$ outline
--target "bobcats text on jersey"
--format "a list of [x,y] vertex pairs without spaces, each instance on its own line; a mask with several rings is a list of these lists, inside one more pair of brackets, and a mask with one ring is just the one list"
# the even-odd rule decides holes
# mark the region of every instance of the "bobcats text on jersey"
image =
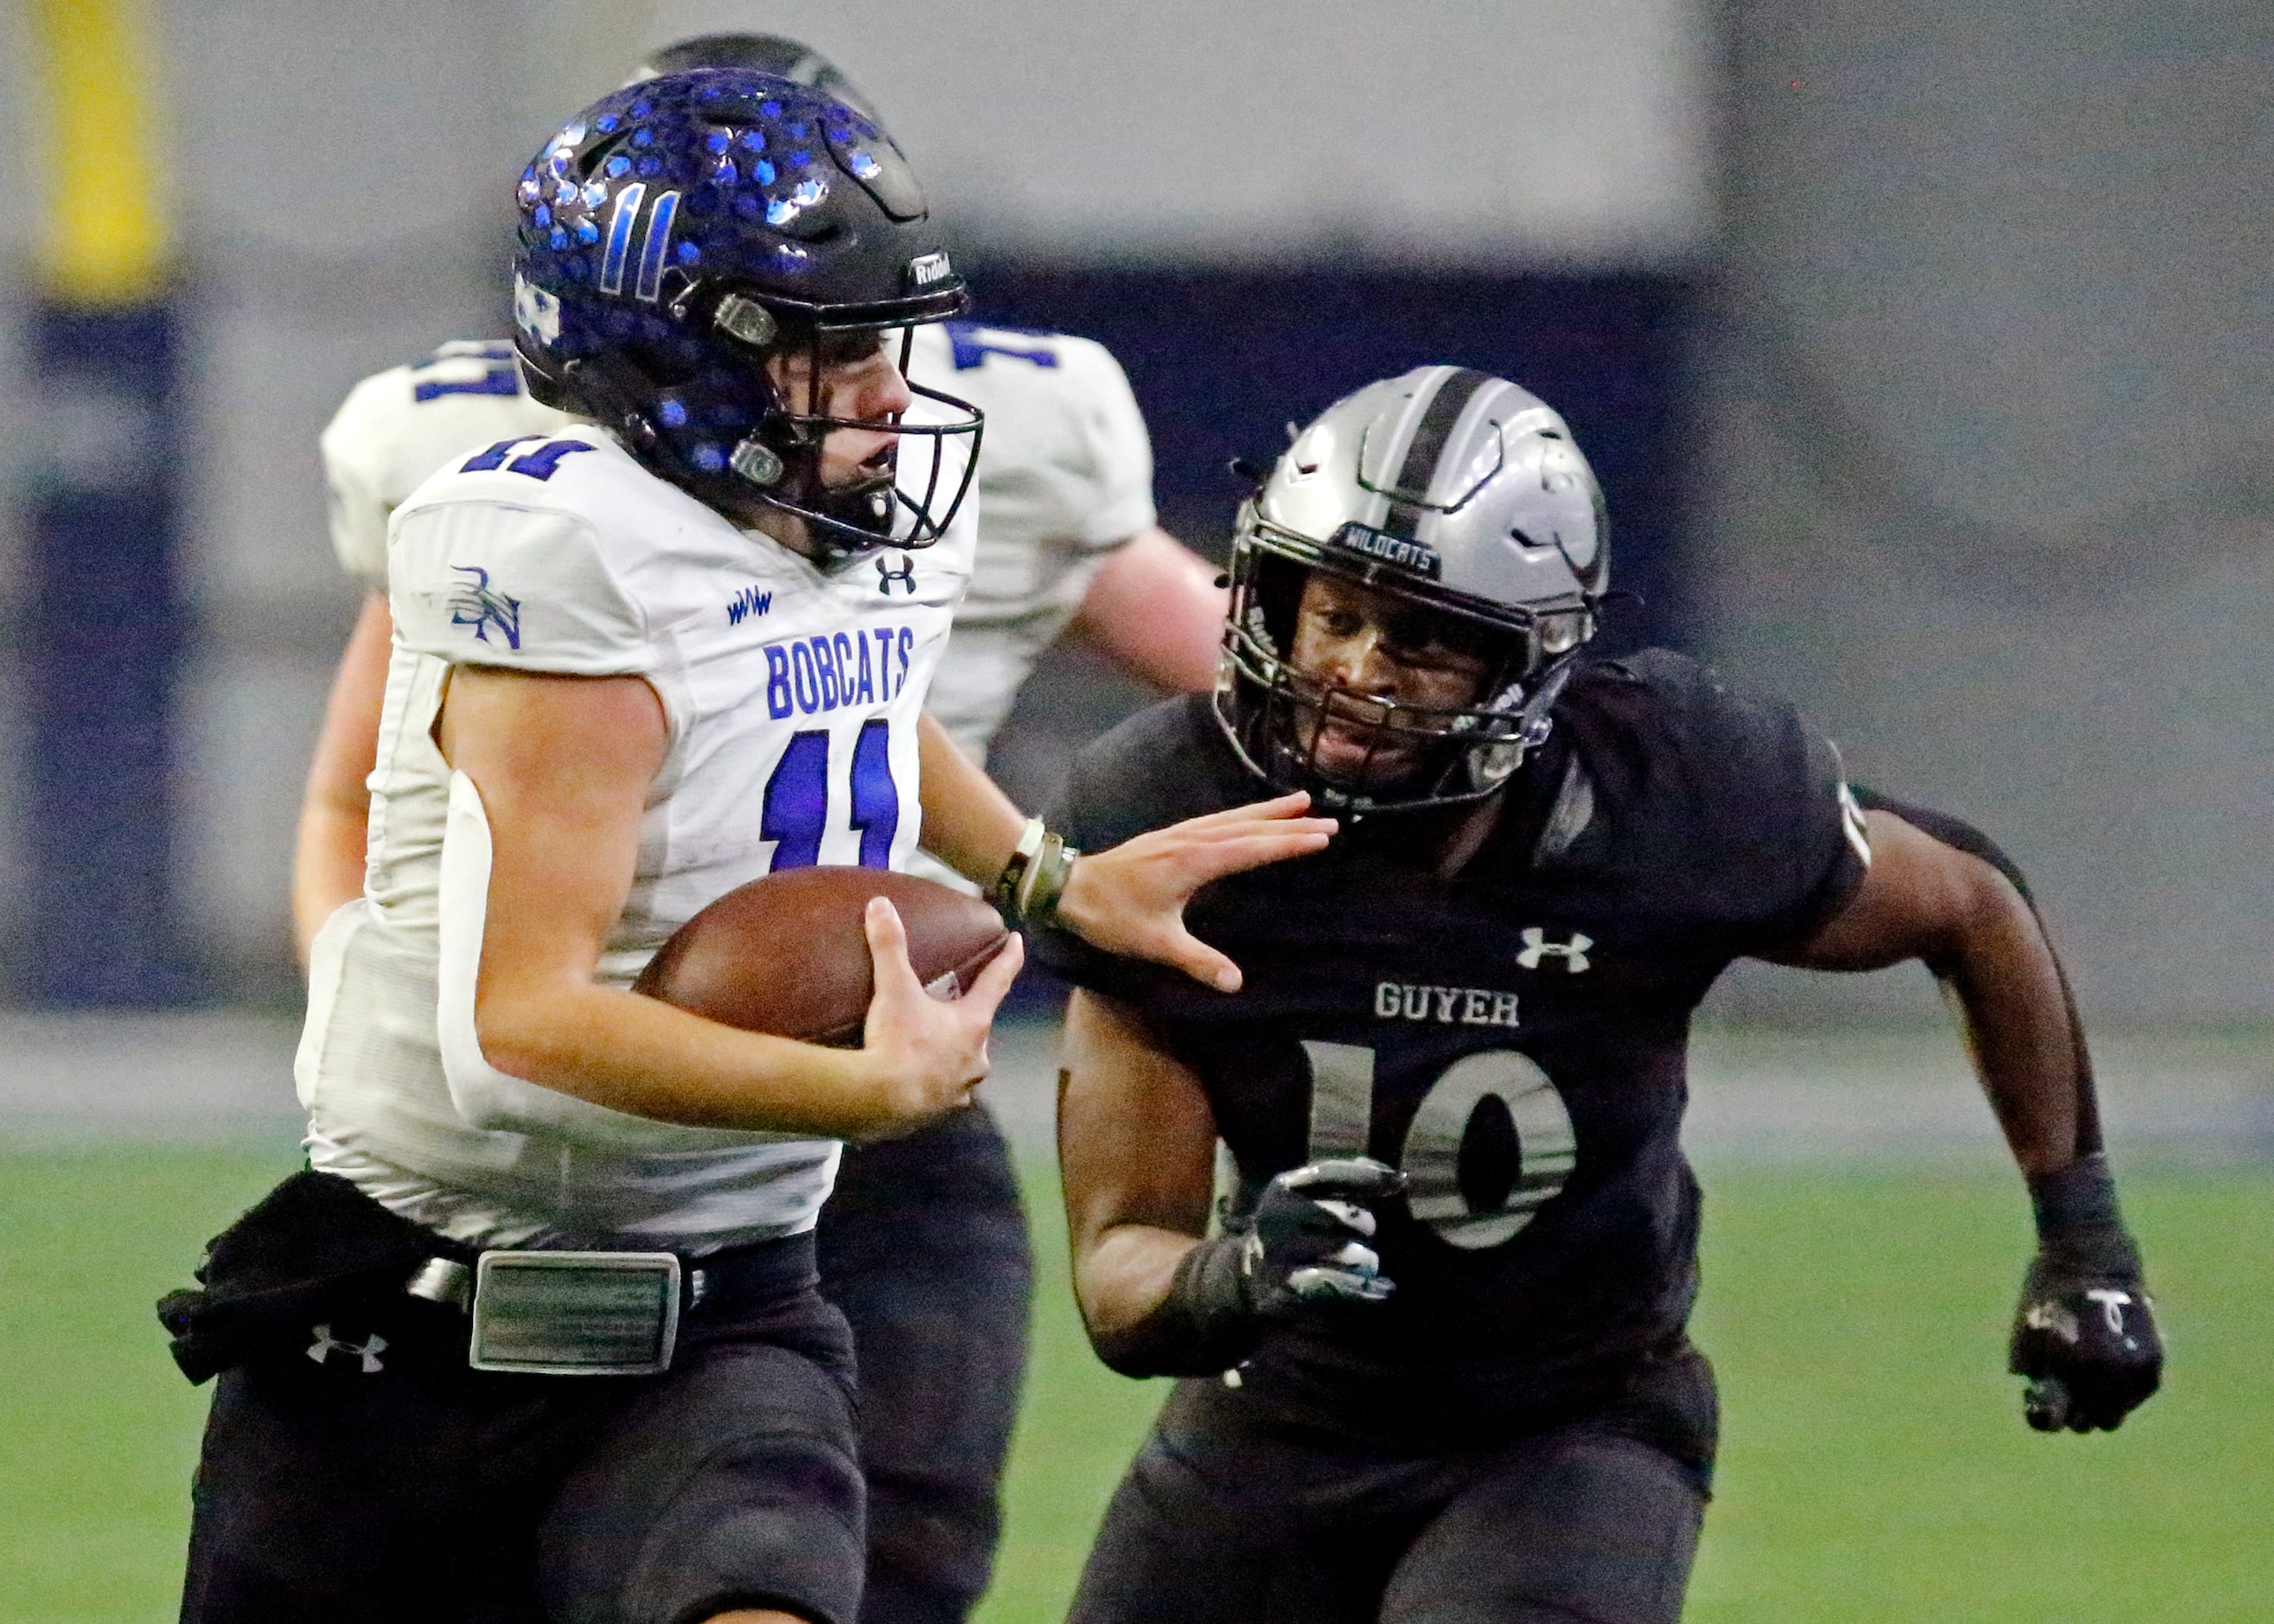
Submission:
[[[643,1235],[723,1244],[790,1233],[809,1224],[832,1177],[838,1152],[829,1142],[682,1128],[612,1111],[490,1068],[473,1033],[471,992],[486,908],[490,825],[478,790],[440,754],[433,731],[454,666],[467,663],[536,673],[642,677],[668,721],[669,751],[641,825],[637,867],[597,970],[601,981],[628,986],[656,947],[703,905],[760,873],[825,862],[905,867],[918,836],[916,720],[972,558],[971,522],[960,516],[919,573],[917,595],[880,600],[860,561],[825,570],[650,474],[598,429],[572,427],[549,437],[521,437],[451,463],[403,502],[393,518],[389,582],[395,638],[373,777],[367,891],[328,925],[312,956],[310,1019],[297,1065],[314,1167],[345,1176],[393,1210],[456,1239],[505,1246],[583,1234]],[[734,582],[743,615],[719,612],[720,583]]]

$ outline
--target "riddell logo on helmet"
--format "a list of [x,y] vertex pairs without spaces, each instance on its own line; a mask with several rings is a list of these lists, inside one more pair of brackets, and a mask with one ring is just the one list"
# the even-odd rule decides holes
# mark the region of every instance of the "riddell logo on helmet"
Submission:
[[916,288],[927,287],[949,276],[952,273],[949,257],[945,252],[933,252],[918,257],[909,262],[907,268],[910,282]]

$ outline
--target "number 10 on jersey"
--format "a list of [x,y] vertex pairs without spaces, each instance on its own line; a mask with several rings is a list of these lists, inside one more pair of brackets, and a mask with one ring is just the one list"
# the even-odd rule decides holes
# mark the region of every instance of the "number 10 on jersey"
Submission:
[[[795,732],[769,779],[763,797],[760,833],[775,843],[768,872],[779,872],[817,865],[828,819],[831,732],[825,729]],[[858,863],[862,867],[888,868],[899,823],[900,798],[891,768],[889,721],[877,717],[863,723],[855,743],[849,764],[849,827],[860,835]]]
[[[1498,1246],[1521,1232],[1541,1205],[1560,1193],[1576,1162],[1576,1137],[1568,1108],[1550,1076],[1528,1056],[1510,1049],[1490,1049],[1461,1056],[1445,1068],[1425,1090],[1396,1158],[1407,1177],[1409,1211],[1449,1244],[1468,1251]],[[1368,1155],[1375,1081],[1375,1052],[1362,1046],[1304,1039],[1301,1043],[1312,1082],[1310,1159]]]

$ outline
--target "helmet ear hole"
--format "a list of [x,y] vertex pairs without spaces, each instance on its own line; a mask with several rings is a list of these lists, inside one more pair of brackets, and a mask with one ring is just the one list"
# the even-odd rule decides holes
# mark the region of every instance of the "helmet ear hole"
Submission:
[[755,349],[764,349],[772,344],[779,335],[780,325],[772,312],[757,300],[738,293],[728,293],[720,299],[713,315],[713,325],[730,336]]

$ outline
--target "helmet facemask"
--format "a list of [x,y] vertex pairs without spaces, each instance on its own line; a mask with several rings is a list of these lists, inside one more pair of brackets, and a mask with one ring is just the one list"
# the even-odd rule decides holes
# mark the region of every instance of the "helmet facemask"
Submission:
[[[1249,767],[1279,789],[1309,790],[1321,805],[1353,812],[1465,804],[1495,794],[1547,734],[1547,714],[1569,672],[1570,659],[1592,630],[1592,613],[1584,602],[1543,610],[1460,602],[1382,563],[1338,558],[1314,544],[1257,521],[1246,511],[1233,549],[1231,611],[1215,704],[1228,736]],[[1383,642],[1407,646],[1436,646],[1476,666],[1475,680],[1465,703],[1431,705],[1343,686],[1298,663],[1298,612],[1306,587],[1319,574],[1394,603]]]
[[[983,414],[968,401],[919,384],[908,376],[915,329],[907,323],[831,320],[825,313],[783,313],[776,303],[731,292],[720,298],[712,322],[758,380],[768,402],[754,429],[727,452],[726,474],[735,483],[725,499],[769,508],[802,522],[817,555],[831,558],[885,547],[925,548],[940,540],[969,491],[983,427]],[[904,412],[876,419],[839,415],[829,411],[832,372],[880,353],[890,357],[910,396],[935,403],[939,420],[908,422]],[[830,467],[829,437],[840,433],[888,435],[865,460],[850,467]],[[901,478],[901,448],[912,439],[924,447],[925,464],[919,488]]]

